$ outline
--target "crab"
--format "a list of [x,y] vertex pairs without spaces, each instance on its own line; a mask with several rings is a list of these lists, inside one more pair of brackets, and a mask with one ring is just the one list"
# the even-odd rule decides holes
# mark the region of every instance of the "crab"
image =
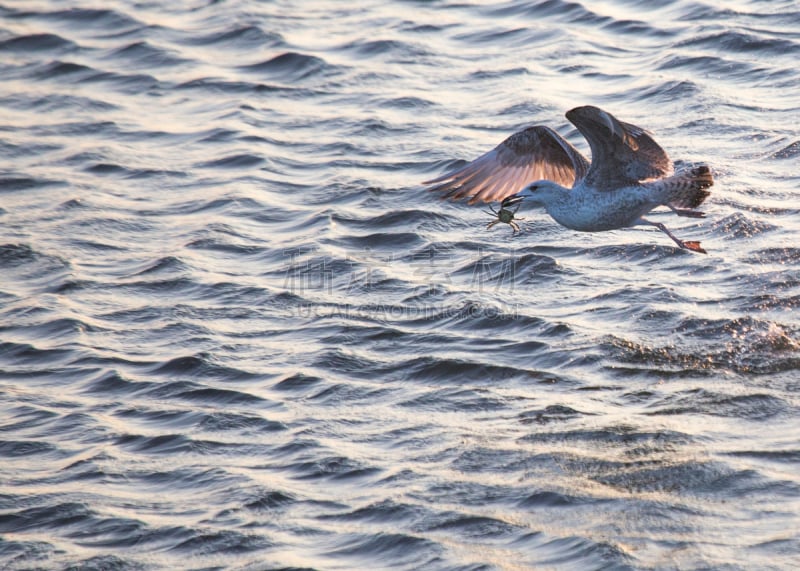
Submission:
[[[488,213],[497,218],[486,225],[487,230],[491,228],[498,223],[505,223],[512,227],[512,235],[520,231],[520,227],[515,221],[515,215],[519,208],[522,201],[510,201],[504,200],[501,204],[500,211],[495,210],[490,204]],[[516,204],[516,208],[513,209],[504,207],[507,205],[512,205]],[[516,220],[525,220],[525,218],[516,218]]]

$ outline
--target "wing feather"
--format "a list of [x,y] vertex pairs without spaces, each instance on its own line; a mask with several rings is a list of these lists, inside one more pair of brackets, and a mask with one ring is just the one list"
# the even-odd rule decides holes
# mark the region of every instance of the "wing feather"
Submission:
[[424,183],[432,186],[428,189],[435,192],[445,192],[443,198],[459,199],[469,197],[469,203],[497,201],[517,192],[525,185],[536,180],[549,179],[565,186],[572,186],[585,175],[589,167],[589,162],[580,152],[556,132],[545,126],[532,126],[513,134],[493,149],[471,162]]
[[634,125],[622,122],[609,113],[593,106],[583,106],[568,111],[566,116],[573,123],[589,142],[592,155],[592,163],[586,175],[586,183],[600,190],[611,190],[624,186],[634,185],[645,180],[663,177],[672,173],[672,164],[667,154],[653,139],[648,132]]

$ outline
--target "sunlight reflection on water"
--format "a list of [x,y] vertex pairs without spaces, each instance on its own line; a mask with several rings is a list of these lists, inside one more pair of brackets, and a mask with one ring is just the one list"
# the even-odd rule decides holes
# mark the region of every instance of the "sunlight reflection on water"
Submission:
[[[790,568],[799,557],[798,392],[797,165],[797,9],[793,2],[651,3],[612,0],[579,2],[548,1],[483,4],[440,2],[285,3],[115,4],[97,9],[46,1],[0,6],[0,269],[0,560],[3,568],[170,569],[190,565],[239,569],[287,568],[502,569]],[[531,208],[517,237],[479,208],[439,201],[419,184],[488,150],[524,125],[548,124],[586,152],[586,144],[564,117],[567,108],[594,104],[649,130],[674,160],[708,161],[717,176],[703,221],[653,216],[709,250],[707,257],[678,251],[662,234],[641,229],[589,234],[570,232]]]

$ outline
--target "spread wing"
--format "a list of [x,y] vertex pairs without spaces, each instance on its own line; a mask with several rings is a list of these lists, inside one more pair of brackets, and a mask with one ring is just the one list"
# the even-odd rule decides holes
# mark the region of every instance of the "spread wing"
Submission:
[[589,142],[592,155],[592,162],[585,178],[586,184],[600,190],[612,190],[620,187],[632,185],[644,180],[658,178],[671,174],[672,164],[667,154],[651,137],[646,131],[634,125],[620,121],[610,114],[596,107],[584,106],[567,111],[566,117],[573,123]]
[[578,150],[556,132],[545,126],[532,126],[513,134],[495,148],[462,167],[453,170],[437,178],[422,183],[433,186],[428,190],[445,192],[444,198],[460,199],[469,196],[469,203],[497,201],[517,192],[525,185],[536,180],[548,179],[565,186],[573,186],[576,181],[583,178],[589,167],[589,162]]

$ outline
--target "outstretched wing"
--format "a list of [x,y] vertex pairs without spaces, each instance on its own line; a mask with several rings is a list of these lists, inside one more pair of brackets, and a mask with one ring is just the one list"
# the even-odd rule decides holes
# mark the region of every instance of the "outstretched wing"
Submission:
[[593,106],[585,106],[572,109],[565,116],[573,123],[589,142],[592,155],[592,162],[585,178],[586,184],[600,190],[611,190],[624,186],[632,185],[644,180],[662,177],[672,173],[672,164],[667,154],[651,137],[646,131],[634,125],[617,120],[613,115]]
[[492,150],[464,166],[453,170],[437,178],[422,183],[433,186],[428,190],[445,192],[444,198],[460,199],[469,196],[469,203],[497,201],[517,192],[526,184],[537,180],[548,179],[565,186],[572,186],[584,176],[589,166],[588,160],[576,149],[555,131],[545,126],[532,126],[513,134]]

